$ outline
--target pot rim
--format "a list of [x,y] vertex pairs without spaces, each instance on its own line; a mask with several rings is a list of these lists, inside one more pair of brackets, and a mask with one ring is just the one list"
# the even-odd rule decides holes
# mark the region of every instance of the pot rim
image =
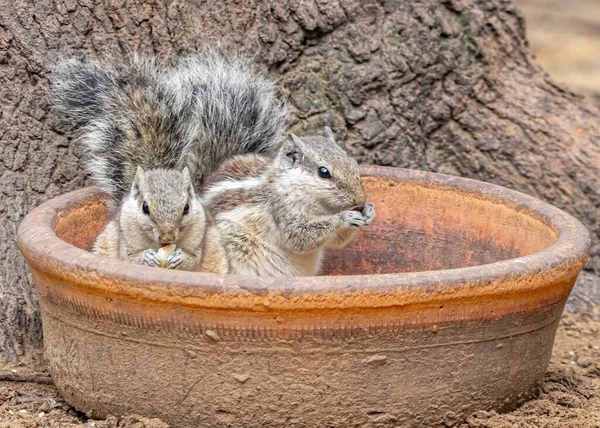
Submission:
[[525,296],[540,293],[548,284],[571,283],[584,265],[587,259],[591,242],[589,231],[576,219],[558,208],[531,196],[496,185],[469,179],[415,170],[362,165],[361,175],[401,180],[418,186],[445,189],[503,204],[537,219],[557,232],[557,242],[537,253],[483,265],[444,270],[366,275],[315,276],[305,277],[251,277],[235,275],[178,271],[150,268],[93,254],[70,244],[57,237],[53,230],[59,212],[87,200],[95,198],[101,192],[95,187],[80,189],[49,200],[31,211],[21,223],[18,233],[18,244],[30,267],[78,285],[90,292],[122,295],[137,300],[148,300],[181,304],[188,306],[253,310],[264,310],[265,298],[269,308],[301,309],[355,307],[385,307],[443,301],[447,299],[501,298],[513,293]]

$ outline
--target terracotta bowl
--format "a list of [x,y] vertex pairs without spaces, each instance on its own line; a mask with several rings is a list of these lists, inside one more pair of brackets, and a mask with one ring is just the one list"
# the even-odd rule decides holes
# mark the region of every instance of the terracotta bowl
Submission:
[[183,272],[144,267],[87,253],[107,218],[99,190],[91,187],[53,199],[32,211],[19,228],[19,245],[31,269],[39,293],[46,355],[55,384],[67,401],[80,410],[97,417],[134,413],[161,418],[176,427],[389,426],[434,426],[454,423],[477,409],[508,410],[530,396],[546,371],[560,314],[576,278],[587,258],[590,240],[587,230],[575,219],[556,208],[531,197],[493,185],[429,173],[377,167],[363,167],[364,185],[378,212],[374,223],[360,232],[355,242],[343,250],[330,253],[325,263],[325,277],[263,278]]

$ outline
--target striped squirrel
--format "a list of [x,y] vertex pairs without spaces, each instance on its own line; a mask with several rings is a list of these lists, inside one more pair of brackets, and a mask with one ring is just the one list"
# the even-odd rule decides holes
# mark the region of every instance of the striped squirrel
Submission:
[[251,61],[238,58],[227,58],[208,50],[202,53],[189,56],[168,67],[160,68],[152,59],[133,57],[120,66],[72,58],[58,62],[52,71],[53,79],[51,98],[55,110],[76,128],[76,140],[83,150],[86,171],[107,196],[113,218],[97,239],[92,251],[152,266],[160,265],[157,254],[164,245],[175,244],[178,248],[167,260],[169,268],[226,272],[227,265],[211,215],[205,211],[194,190],[200,188],[206,176],[215,170],[223,161],[243,153],[274,154],[277,150],[287,122],[287,108],[275,85],[256,71]]
[[323,135],[301,137],[291,134],[273,158],[251,154],[235,157],[223,164],[205,183],[202,198],[204,205],[214,216],[229,263],[231,273],[246,275],[273,276],[305,276],[318,274],[325,248],[342,248],[354,238],[360,226],[371,224],[375,214],[373,203],[365,204],[365,193],[360,179],[358,164],[338,146],[330,128],[325,126]]

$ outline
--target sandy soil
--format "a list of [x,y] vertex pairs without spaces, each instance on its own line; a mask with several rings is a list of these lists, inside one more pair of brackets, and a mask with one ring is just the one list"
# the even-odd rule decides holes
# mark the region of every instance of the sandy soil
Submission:
[[[137,416],[129,416],[122,418],[110,417],[106,420],[100,421],[88,419],[85,415],[77,411],[64,402],[53,385],[42,385],[35,383],[27,383],[0,381],[0,428],[24,428],[47,427],[73,428],[77,427],[96,428],[168,428],[167,424],[157,419],[149,419]],[[15,368],[20,373],[27,373],[27,369]]]
[[515,0],[516,4],[525,15],[527,26],[527,36],[531,47],[539,62],[555,81],[563,83],[576,92],[586,96],[595,104],[600,106],[600,1],[596,0]]
[[600,428],[600,322],[590,319],[585,315],[566,314],[563,318],[557,334],[551,362],[543,383],[540,387],[540,397],[527,403],[511,413],[500,415],[494,412],[479,411],[469,418],[460,428],[536,428],[540,427],[551,428]]

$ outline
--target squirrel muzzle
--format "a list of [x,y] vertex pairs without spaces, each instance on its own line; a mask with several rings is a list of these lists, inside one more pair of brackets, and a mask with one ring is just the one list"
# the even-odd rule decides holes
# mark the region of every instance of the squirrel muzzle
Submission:
[[172,227],[174,228],[162,229],[164,230],[159,230],[158,239],[159,244],[162,246],[170,245],[175,243],[177,239],[177,232],[176,228]]
[[366,202],[366,195],[362,186],[361,184],[361,186],[357,188],[356,193],[354,200],[354,205],[357,206],[363,206]]

